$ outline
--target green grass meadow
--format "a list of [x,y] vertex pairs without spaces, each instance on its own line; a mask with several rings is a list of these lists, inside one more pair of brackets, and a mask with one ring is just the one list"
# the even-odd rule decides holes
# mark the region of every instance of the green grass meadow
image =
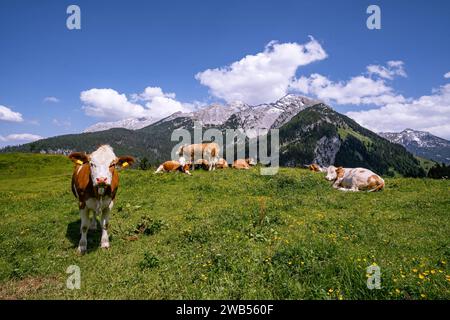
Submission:
[[[154,175],[152,170],[145,171],[129,169],[120,171],[120,186],[110,223],[110,250],[100,249],[100,231],[88,233],[88,252],[83,257],[77,254],[80,221],[77,203],[69,188],[73,164],[61,156],[22,154],[0,154],[0,299],[450,299],[450,182],[443,180],[401,178],[387,178],[385,191],[375,193],[355,193],[335,191],[321,173],[313,173],[304,169],[282,168],[275,176],[261,176],[258,167],[243,172],[231,169],[211,172],[195,170],[192,176],[176,173]],[[374,263],[381,268],[381,289],[368,290],[366,268]],[[81,271],[81,289],[66,289],[67,269],[69,265],[78,265]]]

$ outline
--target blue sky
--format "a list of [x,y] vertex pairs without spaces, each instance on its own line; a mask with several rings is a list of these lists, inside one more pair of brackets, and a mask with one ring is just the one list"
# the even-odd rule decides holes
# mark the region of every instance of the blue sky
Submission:
[[[30,134],[44,137],[78,132],[99,121],[117,120],[142,114],[160,116],[172,110],[195,108],[208,103],[230,101],[237,97],[252,100],[247,102],[263,102],[249,96],[248,89],[256,94],[276,85],[277,77],[266,83],[265,79],[278,72],[280,79],[289,80],[289,85],[280,84],[280,90],[266,97],[273,100],[277,92],[292,92],[322,99],[331,104],[337,111],[346,113],[362,124],[376,131],[399,130],[410,125],[450,139],[450,80],[443,76],[450,71],[450,1],[444,1],[236,1],[187,0],[173,1],[37,1],[1,0],[0,5],[0,106],[7,108],[0,112],[0,145],[20,143],[29,138],[17,134]],[[266,73],[254,69],[248,60],[242,61],[247,55],[276,61],[277,44],[268,45],[271,40],[278,40],[279,50],[287,43],[295,44],[293,51],[313,41],[327,57],[311,53],[312,61],[303,63],[302,57],[287,59],[288,66],[269,66]],[[81,30],[67,30],[66,25],[66,9],[71,3],[81,7]],[[381,9],[381,30],[369,30],[366,26],[366,7],[376,3]],[[103,108],[107,100],[122,109],[111,118]],[[294,79],[282,78],[294,66]],[[232,64],[240,61],[246,66],[243,71]],[[231,86],[232,81],[242,83],[241,87]],[[252,83],[258,77],[262,77],[261,83]],[[89,91],[96,88],[111,91]],[[156,95],[166,100],[155,100]]]

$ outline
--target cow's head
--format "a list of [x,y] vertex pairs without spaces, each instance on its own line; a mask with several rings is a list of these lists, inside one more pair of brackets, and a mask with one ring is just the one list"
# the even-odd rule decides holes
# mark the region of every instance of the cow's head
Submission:
[[250,158],[246,158],[245,161],[246,161],[248,165],[253,166],[255,166],[257,164],[255,160],[256,159]]
[[336,179],[337,178],[337,174],[336,172],[337,168],[334,166],[330,165],[327,169],[327,173],[325,178],[330,181],[332,181]]
[[333,181],[344,176],[345,170],[343,167],[337,167],[331,166],[327,168],[327,174],[325,178],[330,181]]
[[81,165],[88,164],[90,169],[90,173],[93,184],[96,189],[103,188],[111,185],[114,173],[116,167],[127,167],[133,164],[135,160],[133,157],[127,156],[117,157],[114,153],[112,148],[108,145],[102,145],[97,150],[90,154],[86,154],[83,152],[74,152],[69,155],[69,159],[70,159],[77,164]]
[[185,174],[191,175],[190,170],[189,172],[190,168],[190,163],[185,163],[185,164],[181,166],[182,170],[182,172],[187,173]]
[[309,170],[316,172],[321,172],[322,170],[322,169],[318,164],[314,163],[308,166]]

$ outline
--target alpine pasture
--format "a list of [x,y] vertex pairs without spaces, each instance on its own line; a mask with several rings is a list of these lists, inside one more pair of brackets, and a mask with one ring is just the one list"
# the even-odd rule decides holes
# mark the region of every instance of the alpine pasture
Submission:
[[[77,252],[80,222],[78,205],[69,187],[73,164],[61,155],[17,154],[0,154],[0,299],[115,299],[122,298],[145,299],[450,299],[450,185],[448,180],[401,178],[387,178],[384,191],[372,193],[341,192],[333,189],[322,173],[314,173],[305,169],[283,168],[274,176],[260,176],[258,166],[241,171],[231,169],[210,171],[194,170],[190,176],[179,173],[153,174],[153,170],[121,170],[120,186],[110,222],[110,250],[100,249],[100,230],[88,234],[88,252],[82,257]],[[374,263],[381,268],[381,289],[368,290],[366,268]],[[79,266],[81,273],[81,288],[71,290],[66,287],[67,269],[71,265]]]

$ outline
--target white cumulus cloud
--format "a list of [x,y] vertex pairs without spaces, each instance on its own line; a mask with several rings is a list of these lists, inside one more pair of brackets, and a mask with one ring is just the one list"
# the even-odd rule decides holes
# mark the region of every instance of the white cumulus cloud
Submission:
[[389,103],[379,108],[367,110],[349,112],[345,114],[352,118],[360,124],[376,132],[381,132],[392,131],[397,132],[407,128],[412,128],[418,130],[428,131],[435,135],[450,139],[450,84],[446,84],[435,90],[429,95],[422,96],[416,99],[412,99],[401,103]]
[[177,100],[175,93],[164,93],[160,87],[146,87],[142,93],[133,95],[133,99],[136,101],[143,101],[148,112],[154,117],[159,118],[163,118],[168,116],[176,112],[187,112],[192,111],[193,106],[188,103],[183,103]]
[[330,104],[339,104],[343,105],[348,104],[356,105],[367,104],[383,105],[387,103],[401,102],[406,101],[404,97],[395,93],[393,88],[386,84],[385,79],[375,79],[362,75],[353,77],[346,81],[341,81],[335,82],[322,75],[314,73],[308,77],[303,76],[292,82],[290,89],[301,93],[307,95],[313,96]]
[[450,72],[448,72],[444,74],[444,78],[448,79],[449,77],[450,79]]
[[118,120],[131,117],[140,117],[145,116],[145,108],[141,105],[130,102],[125,94],[120,94],[115,90],[107,88],[100,89],[94,88],[80,93],[80,98],[83,103],[83,108],[86,114],[89,116],[111,120]]
[[43,137],[38,135],[26,133],[20,133],[16,134],[10,134],[6,136],[4,136],[0,135],[0,141],[3,142],[28,142],[35,141],[41,139],[43,139]]
[[287,93],[290,84],[298,68],[316,61],[322,60],[326,58],[327,54],[320,44],[314,38],[310,37],[310,41],[304,44],[292,43],[280,43],[273,41],[268,44],[263,51],[254,55],[248,55],[238,61],[234,62],[228,66],[212,69],[208,69],[202,72],[197,73],[195,77],[203,85],[207,86],[210,90],[211,94],[228,102],[239,100],[247,103],[254,104],[275,101]]
[[0,106],[0,120],[8,121],[13,122],[22,122],[23,120],[22,115],[21,113],[12,111],[11,109],[5,106],[1,105]]
[[108,88],[100,89],[95,88],[81,92],[80,98],[83,103],[83,109],[87,115],[108,120],[119,120],[142,117],[162,118],[179,111],[187,112],[191,110],[192,105],[188,103],[182,103],[176,100],[174,93],[164,93],[162,89],[158,87],[147,87],[141,94],[131,94],[129,99],[125,94],[117,92],[116,90]]
[[387,62],[387,66],[377,65],[371,65],[367,66],[367,70],[369,74],[373,74],[379,76],[379,77],[391,80],[396,76],[407,77],[406,71],[404,69],[404,62],[402,61],[392,61],[392,60]]

